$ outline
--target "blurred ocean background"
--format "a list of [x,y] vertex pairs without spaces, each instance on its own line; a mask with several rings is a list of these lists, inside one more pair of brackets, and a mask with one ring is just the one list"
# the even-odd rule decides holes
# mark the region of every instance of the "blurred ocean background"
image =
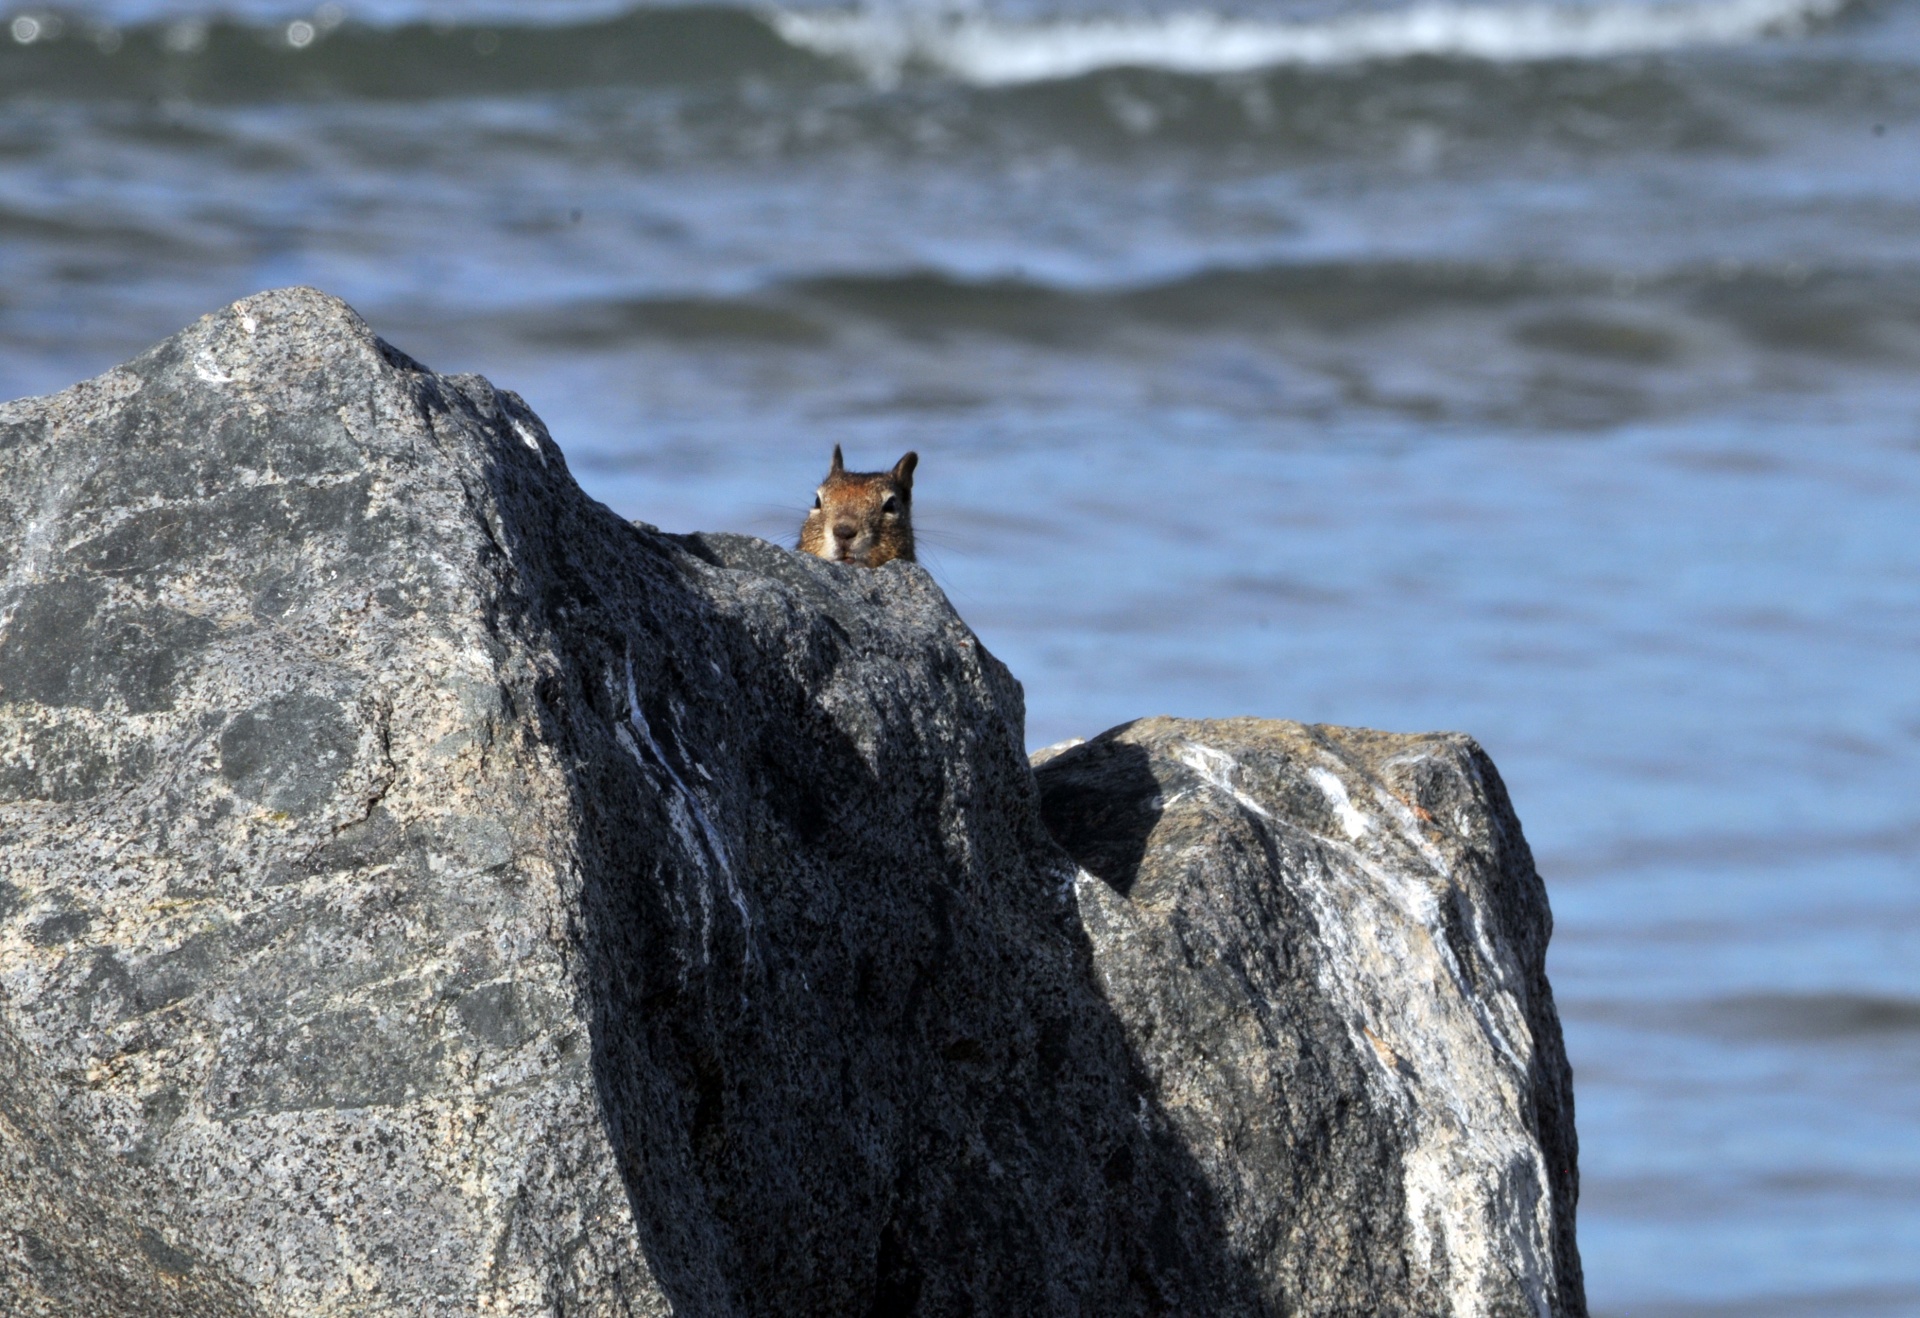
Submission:
[[924,557],[965,615],[1026,684],[1033,746],[1152,713],[1270,716],[1478,735],[1505,771],[1559,919],[1551,966],[1576,1070],[1584,1186],[1580,1230],[1594,1312],[1611,1318],[1920,1315],[1920,2],[1826,0],[1302,0],[993,0],[958,9],[879,0],[866,9],[378,0],[320,5],[99,0],[0,12],[0,397],[51,391],[101,371],[235,296],[305,282],[345,296],[394,342],[439,370],[477,370],[528,397],[595,496],[666,529],[742,529],[790,541],[836,441],[867,469],[917,448]]

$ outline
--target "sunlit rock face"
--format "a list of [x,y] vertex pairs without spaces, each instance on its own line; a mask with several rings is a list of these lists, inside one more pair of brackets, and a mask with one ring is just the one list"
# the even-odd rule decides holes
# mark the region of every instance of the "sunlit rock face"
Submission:
[[1125,751],[1110,737],[1044,768],[1052,842],[1022,745],[1021,691],[914,564],[849,570],[736,536],[664,536],[584,497],[526,404],[474,376],[437,376],[377,339],[343,303],[306,289],[238,302],[96,381],[0,409],[0,1273],[15,1311],[145,1314],[553,1314],[1362,1313],[1579,1312],[1566,1073],[1540,968],[1547,910],[1490,767],[1462,742],[1431,743],[1434,830],[1408,825],[1369,784],[1401,781],[1351,748],[1308,804],[1272,796],[1257,741],[1339,737],[1252,723]]
[[1262,1292],[1288,1313],[1574,1314],[1585,1310],[1573,1215],[1577,1186],[1571,1079],[1543,963],[1551,923],[1543,887],[1496,770],[1476,744],[1461,735],[1410,736],[1267,721],[1146,719],[1043,759],[1038,771],[1047,823],[1082,865],[1076,888],[1100,981],[1162,1106],[1217,1197],[1233,1251],[1254,1269]]

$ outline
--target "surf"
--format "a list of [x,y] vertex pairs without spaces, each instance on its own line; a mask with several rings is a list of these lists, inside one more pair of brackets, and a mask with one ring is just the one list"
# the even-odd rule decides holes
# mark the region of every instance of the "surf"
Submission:
[[1423,3],[1397,10],[1340,16],[1314,21],[1276,21],[1192,11],[1163,14],[1022,21],[976,12],[934,14],[869,10],[831,12],[775,10],[766,19],[785,41],[798,48],[854,65],[877,83],[894,83],[911,70],[927,70],[982,87],[1068,79],[1116,67],[1141,67],[1188,74],[1224,74],[1287,66],[1321,66],[1435,57],[1508,62],[1597,58],[1801,35],[1838,16],[1849,0],[1687,0],[1681,3],[1564,6],[1545,4],[1500,6]]

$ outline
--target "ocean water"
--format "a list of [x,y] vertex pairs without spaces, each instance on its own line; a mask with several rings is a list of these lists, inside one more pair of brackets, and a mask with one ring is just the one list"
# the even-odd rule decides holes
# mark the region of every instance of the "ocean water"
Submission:
[[1026,684],[1033,746],[1152,713],[1265,716],[1475,733],[1502,766],[1547,880],[1558,922],[1551,964],[1575,1068],[1584,1171],[1580,1234],[1594,1312],[1611,1318],[1920,1315],[1920,5],[1913,0],[1213,0],[988,0],[961,8],[878,0],[865,7],[483,3],[100,0],[0,12],[0,396],[50,391],[100,371],[237,295],[298,282],[333,290],[435,369],[480,371],[529,398],[598,498],[660,526],[793,536],[834,443],[869,469],[916,449],[923,556],[971,623]]

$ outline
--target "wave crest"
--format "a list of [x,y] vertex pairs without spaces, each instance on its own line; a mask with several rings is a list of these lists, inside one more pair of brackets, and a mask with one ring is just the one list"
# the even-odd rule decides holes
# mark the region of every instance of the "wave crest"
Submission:
[[1150,16],[1020,22],[979,14],[773,11],[766,16],[782,38],[794,46],[853,64],[877,82],[894,83],[909,69],[924,68],[985,87],[1063,79],[1126,65],[1197,74],[1235,72],[1288,65],[1337,65],[1433,56],[1509,62],[1610,56],[1796,35],[1838,15],[1850,0],[1674,0],[1657,4],[1478,6],[1423,2],[1404,9],[1312,21],[1269,21],[1190,12]]

